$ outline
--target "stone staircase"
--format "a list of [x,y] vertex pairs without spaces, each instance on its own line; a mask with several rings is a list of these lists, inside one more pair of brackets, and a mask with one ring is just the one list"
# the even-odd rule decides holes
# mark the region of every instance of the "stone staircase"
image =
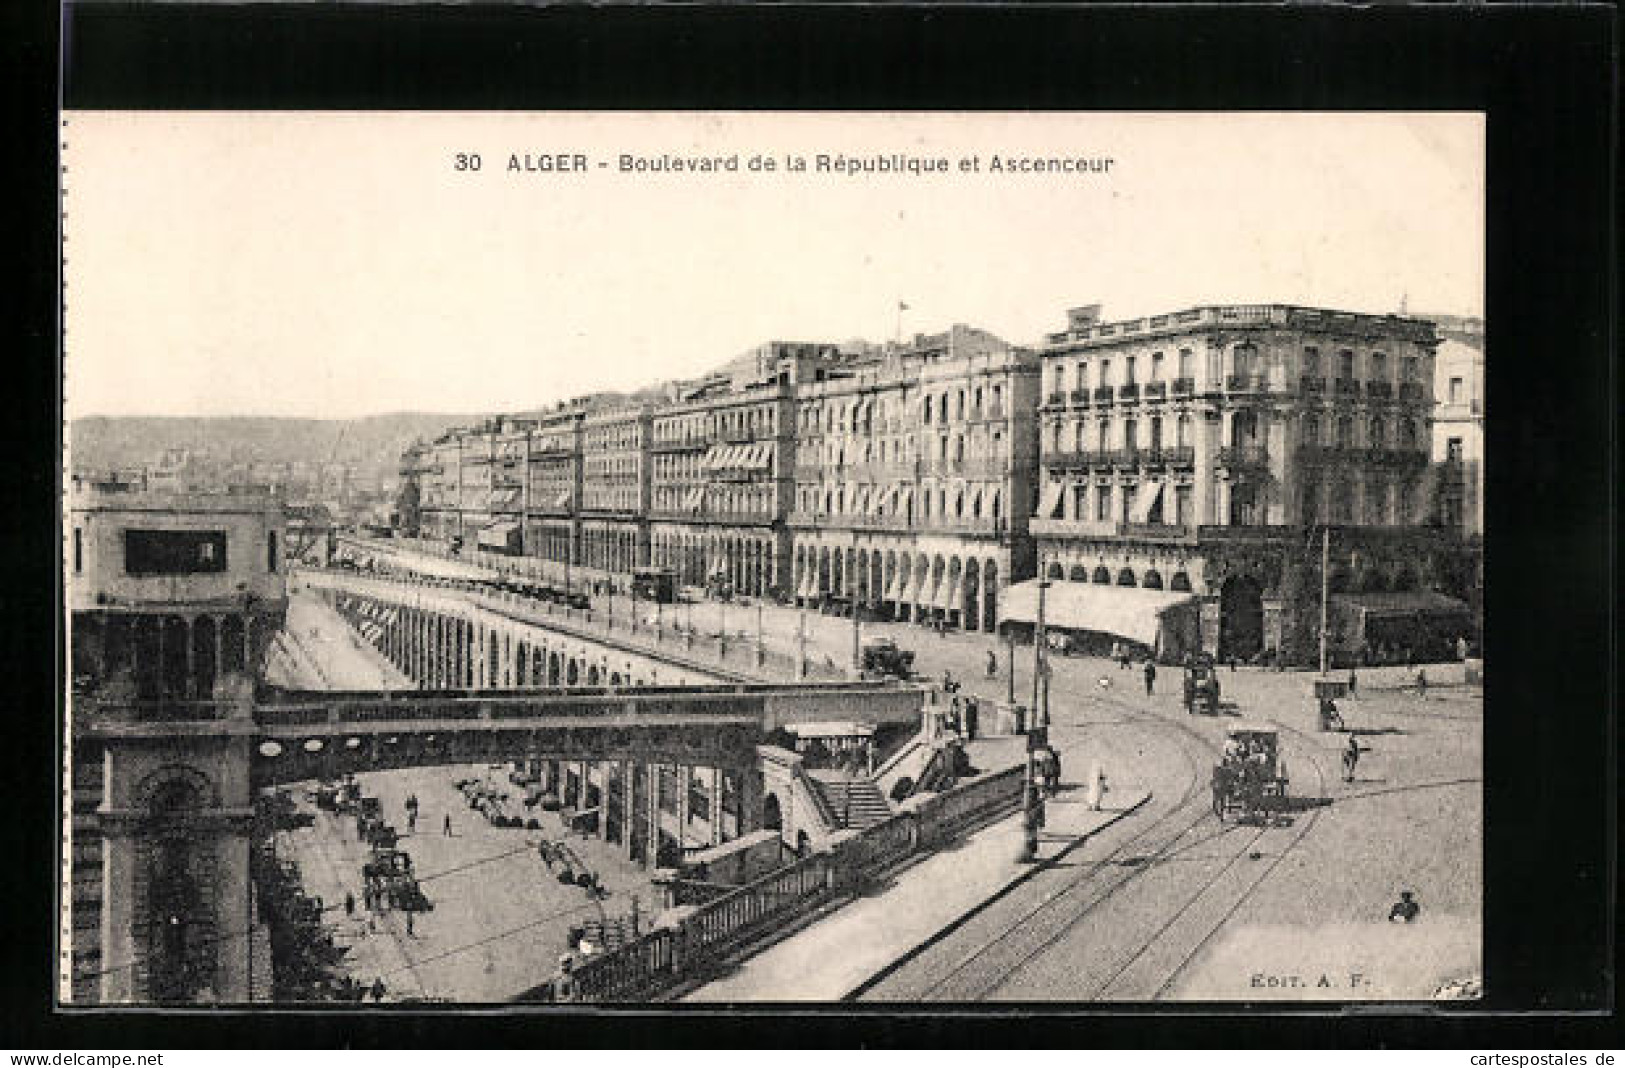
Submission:
[[828,805],[829,809],[846,828],[862,830],[887,819],[894,814],[878,786],[866,777],[842,771],[820,769],[807,771],[807,775]]

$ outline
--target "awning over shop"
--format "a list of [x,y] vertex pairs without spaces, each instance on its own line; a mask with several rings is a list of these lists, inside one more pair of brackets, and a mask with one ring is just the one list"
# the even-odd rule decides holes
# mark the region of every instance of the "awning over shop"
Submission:
[[859,486],[855,490],[851,512],[855,515],[867,515],[871,488],[867,486]]
[[933,601],[934,607],[945,611],[959,608],[959,595],[962,585],[957,581],[951,580],[949,576],[945,574],[938,584],[935,597]]
[[477,537],[477,542],[480,547],[487,547],[507,549],[517,544],[520,534],[519,523],[511,521],[504,521],[491,524],[481,529]]
[[[1125,638],[1157,649],[1167,616],[1198,612],[1198,599],[1190,593],[1057,581],[1051,583],[1045,597],[1045,622],[1048,627],[1099,632]],[[1030,580],[1010,586],[999,603],[1001,622],[1034,623],[1037,615],[1038,580]]]
[[901,582],[900,575],[900,569],[894,568],[884,590],[883,601],[894,602],[898,601]]
[[797,591],[798,596],[804,598],[811,598],[816,596],[817,588],[817,575],[809,568],[804,575]]
[[703,486],[690,489],[684,498],[682,510],[693,513],[699,512],[703,507],[705,490]]
[[569,508],[572,492],[570,489],[565,489],[558,494],[554,499],[553,504],[555,508]]
[[1135,523],[1149,523],[1151,513],[1161,495],[1164,483],[1157,481],[1149,481],[1141,484],[1134,499],[1131,511],[1131,521]]
[[508,487],[494,491],[491,498],[493,506],[510,506],[518,504],[521,493],[521,489],[517,487]]
[[802,738],[866,738],[872,736],[875,730],[874,725],[852,722],[818,722],[814,723],[791,723],[785,725],[785,730]]
[[1064,484],[1060,482],[1052,482],[1045,487],[1036,516],[1041,519],[1049,519],[1058,517],[1064,491]]

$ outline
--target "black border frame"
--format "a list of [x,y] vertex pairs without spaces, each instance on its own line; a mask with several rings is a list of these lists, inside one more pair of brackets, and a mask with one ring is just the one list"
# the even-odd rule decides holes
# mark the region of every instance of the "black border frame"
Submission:
[[[1616,203],[1618,20],[1609,6],[1326,8],[894,6],[612,7],[252,5],[74,3],[9,36],[6,48],[44,91],[19,98],[77,108],[342,109],[733,108],[1227,110],[1483,110],[1489,114],[1488,301],[1490,423],[1487,612],[1492,678],[1486,704],[1486,1003],[1468,1012],[1322,1014],[1270,1005],[1271,1016],[1180,1006],[1148,1016],[1000,1009],[917,1016],[842,1006],[808,1012],[601,1012],[559,1016],[428,1015],[53,1013],[54,881],[6,890],[13,940],[35,951],[11,957],[4,984],[16,1038],[54,1047],[520,1044],[579,1045],[1222,1045],[1610,1045],[1615,1021],[1598,1016],[1488,1017],[1489,1010],[1604,1013],[1615,1008],[1616,890],[1614,563]],[[15,440],[20,501],[6,562],[27,582],[4,615],[24,651],[60,629],[45,553],[60,549],[56,499],[60,421],[52,343],[59,297],[50,284],[55,226],[37,229],[25,299],[33,316],[13,378],[37,398],[27,438]],[[29,653],[14,714],[28,743],[6,747],[11,782],[25,781],[30,813],[55,811],[55,732],[47,716],[60,678]],[[31,873],[56,870],[56,827],[49,817],[6,820],[6,851]],[[55,117],[35,127],[40,161],[54,160]],[[57,173],[31,172],[49,199]],[[63,55],[60,98],[48,67]]]

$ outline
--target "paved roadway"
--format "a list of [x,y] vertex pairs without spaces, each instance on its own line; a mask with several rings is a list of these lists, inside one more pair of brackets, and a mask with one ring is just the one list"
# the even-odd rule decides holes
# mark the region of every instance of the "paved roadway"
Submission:
[[[1226,718],[1189,717],[1172,691],[1147,698],[1134,677],[1098,660],[1057,661],[1054,736],[1070,758],[1099,759],[1107,769],[1128,766],[1153,789],[1153,802],[988,909],[867,992],[872,1000],[1114,1000],[1428,997],[1442,982],[1479,975],[1481,918],[1480,701],[1462,689],[1435,691],[1426,699],[1392,688],[1396,673],[1368,673],[1366,694],[1343,704],[1346,719],[1368,749],[1352,783],[1343,783],[1338,757],[1347,735],[1312,732],[1303,674],[1243,671],[1224,674],[1227,694],[1249,718],[1277,721],[1297,809],[1286,827],[1222,825],[1210,813],[1209,775]],[[1415,891],[1424,913],[1414,925],[1388,925],[1387,910],[1401,888]]]
[[409,689],[414,685],[380,653],[368,644],[340,615],[309,590],[290,583],[288,611],[277,646],[268,660],[267,681],[293,689],[370,690]]
[[[368,850],[355,836],[353,818],[318,811],[315,827],[278,833],[278,856],[298,862],[306,891],[324,899],[326,919],[340,942],[350,945],[345,967],[362,986],[382,977],[388,1001],[419,998],[473,1002],[506,1002],[552,977],[566,948],[568,928],[594,918],[627,916],[636,907],[646,923],[659,898],[647,873],[628,860],[618,846],[577,836],[566,838],[556,815],[536,810],[542,831],[492,827],[451,785],[455,778],[482,777],[511,792],[505,771],[480,765],[423,768],[358,775],[365,794],[380,797],[385,818],[404,833],[399,847],[408,853],[433,910],[415,915],[409,933],[405,913],[389,910],[371,912],[364,907],[360,871]],[[541,839],[565,842],[610,893],[598,902],[579,887],[561,885],[536,848]],[[421,801],[416,833],[409,832],[403,802],[413,792]],[[356,896],[356,914],[347,918],[342,905],[346,891]],[[290,789],[304,811],[314,810],[300,785]],[[451,834],[444,833],[445,817],[451,818]]]
[[[986,909],[865,992],[874,1000],[1093,1000],[1426,997],[1441,983],[1480,975],[1482,920],[1482,695],[1464,684],[1461,664],[1427,665],[1428,692],[1416,693],[1413,672],[1393,667],[1361,671],[1359,696],[1341,703],[1345,718],[1366,750],[1353,783],[1343,783],[1338,758],[1349,736],[1317,732],[1310,674],[1249,669],[1220,672],[1229,716],[1187,717],[1179,704],[1177,671],[1163,670],[1154,696],[1146,697],[1142,678],[1099,659],[1053,657],[1052,735],[1064,754],[1068,780],[1098,760],[1108,776],[1143,783],[1154,795],[1146,806]],[[1298,808],[1289,825],[1267,828],[1221,824],[1210,814],[1209,777],[1228,717],[1277,722]],[[1005,649],[981,633],[938,635],[907,624],[863,624],[862,634],[886,633],[917,653],[916,667],[931,681],[951,670],[971,694],[1004,699],[1010,667]],[[809,656],[850,662],[851,620],[767,605],[760,616],[769,647],[793,653],[805,625]],[[756,606],[705,604],[677,608],[702,628],[756,633]],[[1424,911],[1415,925],[1387,925],[1385,916],[1400,890],[1413,890]],[[1014,689],[1018,702],[1030,701],[1032,649],[1017,648]],[[997,650],[997,677],[984,675],[988,650]]]

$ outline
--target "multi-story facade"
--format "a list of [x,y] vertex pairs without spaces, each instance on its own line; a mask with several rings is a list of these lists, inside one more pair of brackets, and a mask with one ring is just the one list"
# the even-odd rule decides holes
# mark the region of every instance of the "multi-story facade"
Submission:
[[734,375],[721,375],[684,391],[680,399],[656,408],[652,419],[651,464],[651,563],[675,570],[680,582],[757,596],[782,595],[790,585],[788,516],[792,505],[795,456],[795,391],[802,377],[811,376],[837,353],[832,345],[773,342],[759,347]]
[[1435,362],[1435,408],[1433,417],[1432,460],[1438,465],[1440,522],[1470,537],[1481,537],[1484,531],[1485,365],[1483,321],[1474,317],[1428,316],[1435,323],[1441,339]]
[[1203,307],[1124,322],[1100,322],[1097,307],[1074,309],[1067,329],[1046,338],[1041,413],[1041,492],[1033,524],[1043,576],[1055,581],[1195,593],[1202,598],[1202,645],[1224,656],[1247,658],[1269,649],[1300,660],[1314,640],[1320,541],[1305,534],[1333,528],[1330,581],[1333,591],[1400,592],[1454,584],[1448,545],[1426,528],[1436,334],[1428,321],[1276,305]]
[[649,451],[651,412],[647,402],[631,402],[611,405],[585,413],[581,425],[582,459],[581,527],[578,563],[600,570],[626,572],[647,564],[649,557],[648,507],[650,486]]
[[871,616],[917,622],[940,621],[973,631],[996,628],[1000,593],[1012,580],[1032,574],[1033,556],[1028,531],[1037,448],[1031,417],[1038,391],[1038,358],[983,331],[956,324],[951,330],[873,352],[798,390],[795,435],[797,439],[791,588],[799,604],[853,606]]
[[527,554],[560,563],[577,563],[580,534],[580,506],[583,484],[582,426],[584,406],[579,403],[561,407],[538,417],[531,434],[528,467],[528,501],[525,514],[525,550]]
[[424,536],[446,541],[463,534],[461,494],[462,454],[466,429],[449,429],[424,447],[420,468],[420,509],[421,531]]
[[489,489],[483,510],[489,521],[477,531],[477,543],[483,548],[516,555],[524,551],[525,522],[529,487],[528,477],[533,423],[528,420],[500,417],[491,421],[485,436],[489,439],[488,462],[485,473]]

